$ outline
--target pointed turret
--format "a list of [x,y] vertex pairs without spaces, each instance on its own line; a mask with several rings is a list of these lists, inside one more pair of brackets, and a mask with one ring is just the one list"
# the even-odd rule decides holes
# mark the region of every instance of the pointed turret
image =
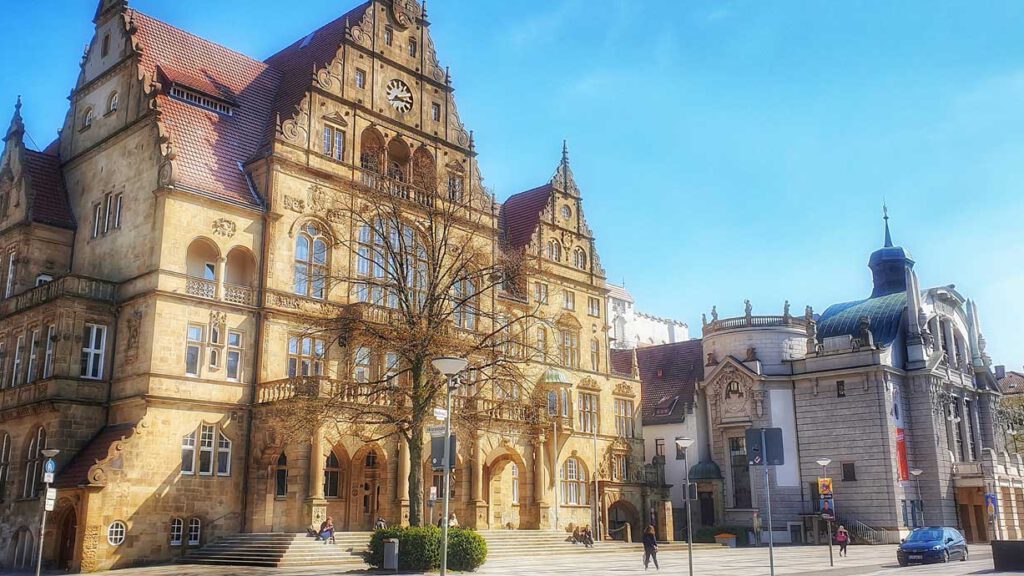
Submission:
[[20,94],[15,105],[15,111],[10,125],[4,138],[5,143],[11,144],[12,140],[20,145],[23,141],[23,137],[25,133],[25,127],[21,114],[22,102]]
[[887,295],[908,290],[907,270],[912,268],[914,264],[912,257],[908,251],[901,247],[893,245],[889,224],[888,209],[884,206],[884,246],[872,254],[869,260],[869,266],[873,274],[874,286],[871,296],[873,298]]
[[553,187],[575,197],[579,197],[580,193],[575,181],[569,162],[569,154],[566,140],[563,140],[563,147],[561,160],[555,174],[550,182]]

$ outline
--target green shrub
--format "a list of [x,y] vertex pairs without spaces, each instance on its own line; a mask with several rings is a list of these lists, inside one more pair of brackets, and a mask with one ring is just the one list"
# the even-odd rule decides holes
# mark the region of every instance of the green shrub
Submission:
[[[399,539],[399,570],[424,571],[439,568],[441,559],[442,530],[434,526],[425,527],[392,527],[375,531],[371,539],[367,560],[368,564],[377,568],[383,567],[384,553],[384,540],[394,538]],[[486,543],[482,536],[470,529],[452,528],[449,532],[448,565],[450,569],[463,571],[475,569],[484,563],[487,553]]]
[[448,567],[454,570],[467,571],[474,570],[480,566],[486,561],[487,553],[487,544],[483,537],[472,529],[450,529],[449,534],[448,559]]

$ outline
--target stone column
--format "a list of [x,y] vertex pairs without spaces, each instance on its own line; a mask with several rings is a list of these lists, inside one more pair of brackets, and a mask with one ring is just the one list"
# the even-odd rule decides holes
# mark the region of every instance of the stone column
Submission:
[[223,299],[225,292],[224,288],[226,272],[226,257],[218,257],[216,265],[217,274],[216,283],[216,299],[220,300]]
[[488,528],[489,524],[488,504],[482,498],[484,479],[484,470],[483,453],[481,436],[478,432],[474,435],[471,456],[472,473],[471,476],[471,487],[470,491],[471,501],[470,505],[473,511],[474,519],[473,527],[479,530]]
[[324,470],[325,460],[322,433],[320,429],[316,429],[313,433],[310,443],[310,449],[308,467],[308,475],[309,479],[307,505],[308,512],[307,516],[311,527],[316,528],[326,519],[326,501],[324,497]]
[[400,436],[398,441],[399,447],[398,473],[397,484],[398,488],[397,493],[400,511],[400,525],[404,526],[408,525],[410,494],[409,476],[410,470],[410,457],[408,444],[404,437]]
[[977,457],[971,453],[971,427],[968,426],[968,419],[972,416],[967,412],[966,400],[962,395],[956,399],[959,407],[960,421],[958,424],[963,442],[963,447],[964,461],[972,461]]
[[545,468],[546,464],[546,458],[544,449],[546,437],[542,434],[532,441],[533,449],[533,464],[534,498],[537,508],[537,527],[540,529],[545,529],[549,527],[551,521],[550,512],[550,506],[547,496],[547,485]]

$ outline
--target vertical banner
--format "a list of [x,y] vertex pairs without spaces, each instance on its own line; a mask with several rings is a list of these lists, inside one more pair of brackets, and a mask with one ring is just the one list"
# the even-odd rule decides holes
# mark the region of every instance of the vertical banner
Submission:
[[895,436],[897,456],[897,460],[898,480],[902,482],[909,481],[909,469],[903,415],[902,397],[900,385],[892,383],[893,390],[892,399],[893,404],[891,413],[895,430]]
[[985,493],[985,508],[989,521],[993,521],[996,517],[998,513],[998,498],[996,493]]

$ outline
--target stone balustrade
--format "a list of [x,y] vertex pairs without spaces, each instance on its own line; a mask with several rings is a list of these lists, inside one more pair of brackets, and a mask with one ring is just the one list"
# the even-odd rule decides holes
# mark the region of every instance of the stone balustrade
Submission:
[[722,319],[715,319],[702,327],[705,335],[723,331],[750,328],[781,327],[789,327],[801,329],[806,329],[807,323],[806,318],[782,315],[756,316],[751,315],[739,317]]
[[9,298],[0,303],[0,317],[5,317],[20,312],[29,308],[55,300],[61,297],[74,297],[100,301],[113,302],[116,295],[116,283],[75,275],[68,275]]

